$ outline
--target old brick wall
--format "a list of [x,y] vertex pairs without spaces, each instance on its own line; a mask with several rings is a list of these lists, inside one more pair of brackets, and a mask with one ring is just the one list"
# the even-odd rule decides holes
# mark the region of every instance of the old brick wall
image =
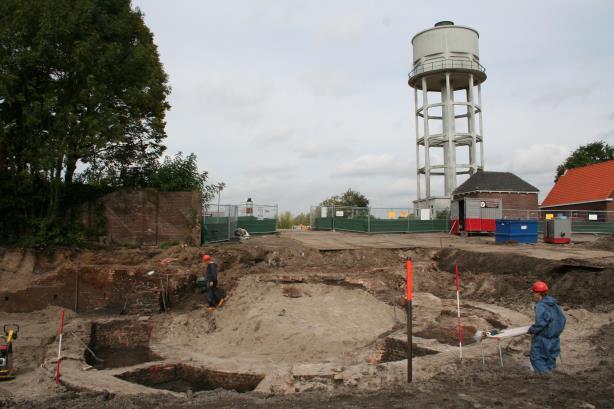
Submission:
[[[111,242],[130,245],[157,245],[165,243],[179,243],[200,244],[200,222],[202,214],[200,192],[159,192],[153,189],[129,190],[115,192],[105,196],[100,201],[101,206],[89,206],[84,211],[83,222],[92,227],[96,224],[96,219],[102,217],[104,220],[106,239]],[[103,214],[92,214],[99,212]]]
[[[78,269],[72,268],[66,268],[40,279],[34,284],[26,289],[15,291],[3,291],[0,287],[0,311],[9,312],[28,312],[46,308],[49,305],[57,305],[81,312],[101,312],[117,314],[121,313],[145,315],[149,315],[159,312],[161,308],[160,286],[160,279],[155,277],[149,277],[144,273],[121,268],[104,270],[88,266],[83,266]],[[171,287],[178,285],[175,279],[169,280]]]
[[111,348],[148,348],[151,328],[144,322],[133,319],[131,320],[114,320],[106,322],[92,322],[90,348],[94,349]]

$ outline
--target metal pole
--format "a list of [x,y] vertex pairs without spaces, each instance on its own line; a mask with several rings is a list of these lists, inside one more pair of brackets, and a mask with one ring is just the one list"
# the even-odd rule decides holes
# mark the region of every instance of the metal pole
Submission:
[[425,149],[425,197],[429,199],[431,195],[430,190],[430,164],[429,139],[430,135],[429,130],[429,115],[428,108],[429,110],[428,100],[428,91],[427,86],[426,79],[424,76],[422,79],[423,103],[423,107],[422,111],[423,115],[423,140]]
[[371,213],[371,209],[370,207],[366,208],[368,209],[368,233],[370,233],[371,232],[370,227]]
[[479,122],[480,145],[480,157],[481,169],[484,170],[484,142],[483,119],[482,101],[481,90],[481,84],[478,84],[478,103],[480,111]]
[[419,132],[419,119],[418,96],[418,92],[417,88],[414,88],[415,112],[415,118],[416,140],[416,158],[417,176],[416,180],[417,184],[417,199],[420,200],[421,198],[420,175],[420,163],[419,140],[420,137]]
[[412,384],[413,378],[413,370],[412,366],[413,352],[413,314],[412,310],[413,294],[413,282],[412,280],[413,266],[411,258],[407,258],[406,263],[406,304],[407,312],[406,310],[407,320],[407,382]]

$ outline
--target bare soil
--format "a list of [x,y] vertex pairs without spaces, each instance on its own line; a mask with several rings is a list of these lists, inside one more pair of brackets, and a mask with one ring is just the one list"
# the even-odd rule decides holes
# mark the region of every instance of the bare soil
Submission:
[[[403,299],[405,280],[403,257],[410,256],[414,260],[415,320],[420,329],[415,335],[445,346],[441,353],[414,358],[416,365],[429,361],[428,378],[409,385],[392,382],[373,388],[346,385],[291,394],[237,393],[225,390],[188,392],[180,396],[78,392],[54,385],[49,375],[48,353],[56,348],[58,307],[27,313],[0,313],[0,323],[16,322],[23,327],[14,349],[20,371],[17,380],[0,383],[0,407],[14,408],[189,408],[212,406],[222,408],[281,408],[294,407],[317,408],[417,407],[486,408],[494,407],[527,408],[605,408],[614,407],[614,276],[614,252],[601,258],[562,259],[511,254],[507,246],[499,252],[486,242],[487,251],[463,248],[366,248],[321,252],[285,235],[253,238],[243,243],[227,243],[201,248],[186,247],[73,251],[62,250],[48,257],[12,249],[0,251],[5,262],[0,270],[2,278],[14,278],[11,289],[21,290],[67,268],[83,268],[104,272],[114,268],[157,269],[167,274],[202,274],[201,256],[205,251],[214,255],[220,266],[220,285],[228,295],[226,305],[211,314],[206,311],[204,295],[189,287],[175,297],[169,314],[152,317],[155,343],[169,347],[221,360],[265,362],[269,365],[301,363],[342,363],[360,361],[376,339],[395,330],[404,331]],[[464,337],[467,341],[474,329],[504,328],[514,322],[532,317],[531,283],[538,279],[546,280],[568,316],[568,326],[562,337],[563,363],[549,376],[535,376],[528,370],[529,337],[516,339],[504,345],[507,366],[501,370],[496,353],[488,352],[486,366],[479,359],[469,358],[458,364],[456,356],[454,262],[460,266]],[[90,318],[69,312],[68,318],[86,321]],[[565,251],[580,252],[581,245]]]

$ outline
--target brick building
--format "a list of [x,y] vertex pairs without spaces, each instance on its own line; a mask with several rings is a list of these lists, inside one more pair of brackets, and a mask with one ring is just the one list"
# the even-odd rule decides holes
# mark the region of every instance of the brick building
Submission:
[[[614,160],[608,161],[571,169],[561,176],[540,206],[541,210],[553,211],[582,210],[599,212],[614,212]],[[614,213],[609,215],[601,213],[599,217],[609,220],[614,220]]]
[[506,172],[494,172],[478,171],[453,191],[452,200],[456,200],[464,198],[477,198],[486,200],[491,199],[500,199],[502,203],[503,213],[503,218],[525,218],[533,211],[538,211],[538,189],[512,173]]

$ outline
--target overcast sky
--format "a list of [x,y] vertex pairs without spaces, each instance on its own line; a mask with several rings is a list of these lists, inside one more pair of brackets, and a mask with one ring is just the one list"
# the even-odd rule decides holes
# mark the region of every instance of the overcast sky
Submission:
[[601,139],[614,144],[614,2],[610,1],[393,1],[261,1],[135,0],[153,34],[172,87],[167,124],[167,154],[196,152],[200,168],[209,172],[211,182],[226,182],[221,202],[240,203],[251,197],[257,204],[278,203],[281,210],[307,211],[310,205],[351,188],[366,194],[374,207],[406,207],[416,198],[413,93],[406,83],[412,60],[411,37],[442,19],[475,28],[480,34],[480,60],[489,75],[483,86],[485,170],[512,171],[540,189],[542,201],[551,187],[556,166],[577,146]]

